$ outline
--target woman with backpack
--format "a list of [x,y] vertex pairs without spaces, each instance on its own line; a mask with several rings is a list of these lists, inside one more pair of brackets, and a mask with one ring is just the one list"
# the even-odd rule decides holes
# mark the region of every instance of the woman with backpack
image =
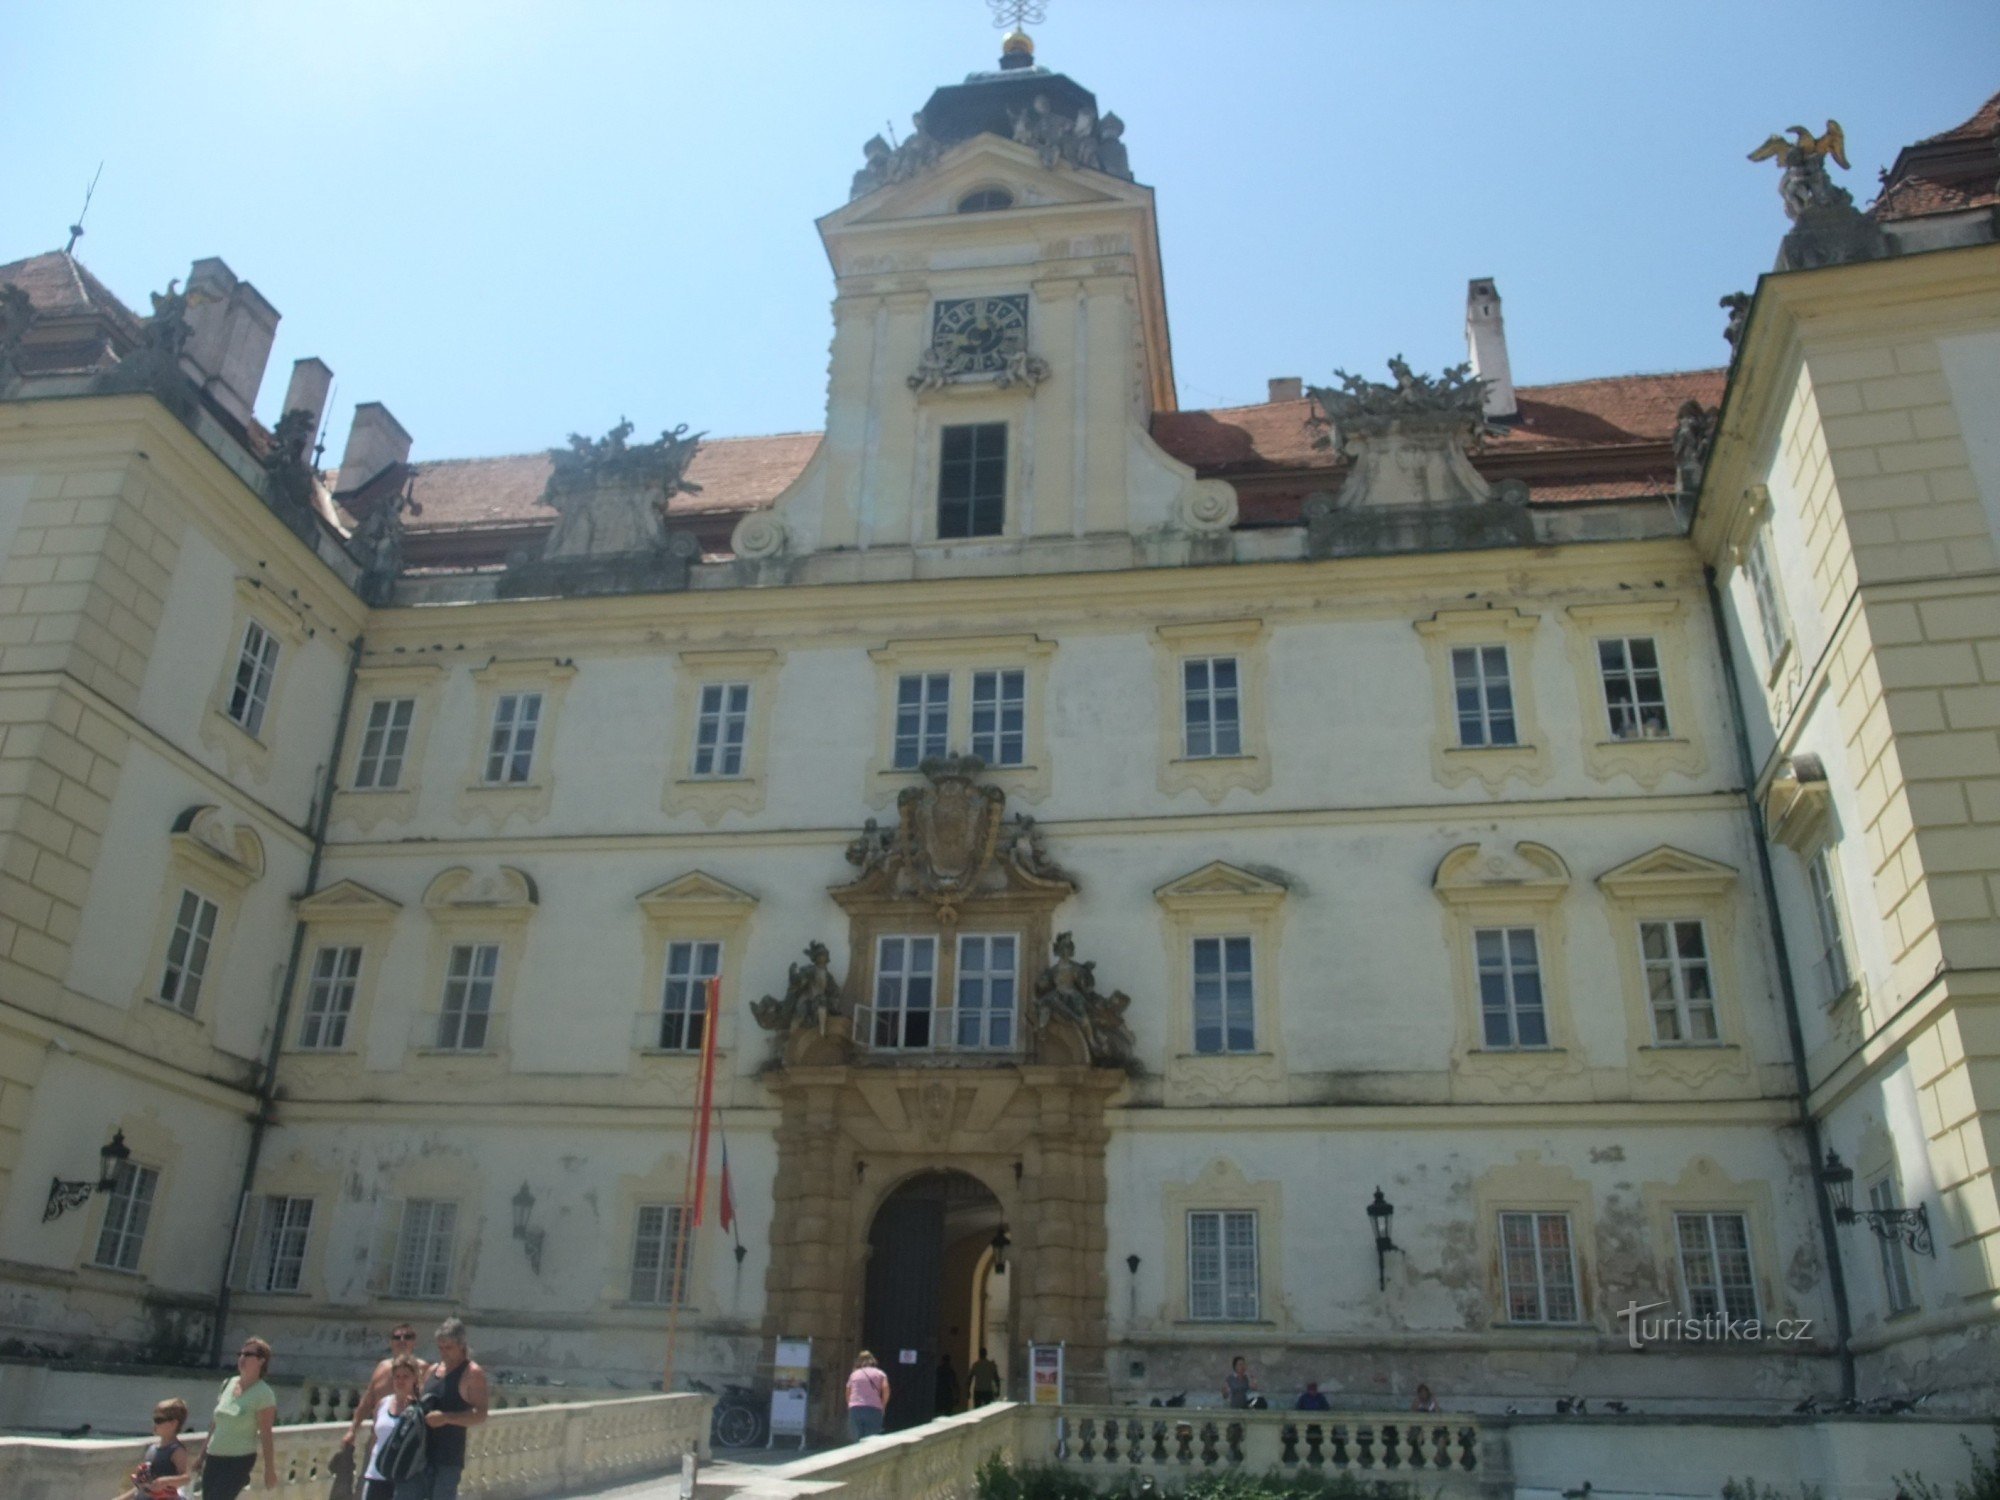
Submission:
[[417,1396],[426,1368],[413,1354],[406,1353],[395,1356],[390,1362],[390,1390],[358,1415],[361,1422],[373,1424],[362,1500],[393,1500],[398,1493],[409,1494],[425,1471],[428,1432]]

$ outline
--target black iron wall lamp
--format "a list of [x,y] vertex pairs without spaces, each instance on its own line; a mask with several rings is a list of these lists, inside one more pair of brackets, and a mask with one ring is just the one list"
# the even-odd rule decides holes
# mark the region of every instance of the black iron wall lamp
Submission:
[[115,1186],[119,1168],[129,1160],[131,1154],[121,1130],[117,1130],[110,1142],[100,1149],[100,1178],[95,1182],[83,1179],[71,1180],[53,1178],[43,1217],[44,1224],[60,1217],[65,1212],[86,1202],[93,1191],[108,1192]]
[[1859,1220],[1867,1223],[1876,1236],[1886,1242],[1899,1239],[1913,1252],[1936,1258],[1934,1244],[1925,1206],[1854,1209],[1853,1204],[1854,1173],[1830,1147],[1818,1174],[1837,1222],[1848,1226]]

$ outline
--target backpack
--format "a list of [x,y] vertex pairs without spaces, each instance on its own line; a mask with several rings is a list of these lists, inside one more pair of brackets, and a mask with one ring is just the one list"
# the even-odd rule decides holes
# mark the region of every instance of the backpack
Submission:
[[412,1402],[397,1417],[376,1458],[376,1467],[384,1477],[393,1482],[408,1479],[424,1471],[428,1467],[427,1450],[428,1429],[424,1420],[424,1411],[419,1403]]

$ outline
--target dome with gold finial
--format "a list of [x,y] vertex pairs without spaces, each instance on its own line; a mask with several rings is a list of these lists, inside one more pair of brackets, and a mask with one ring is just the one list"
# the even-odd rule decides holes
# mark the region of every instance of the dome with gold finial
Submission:
[[1034,53],[1034,44],[1031,37],[1023,30],[1016,28],[1003,39],[1002,48],[1003,58],[1023,57],[1032,60]]

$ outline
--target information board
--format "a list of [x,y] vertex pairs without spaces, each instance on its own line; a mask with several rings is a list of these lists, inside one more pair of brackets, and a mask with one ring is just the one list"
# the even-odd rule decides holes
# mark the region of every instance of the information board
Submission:
[[1064,1371],[1064,1344],[1033,1344],[1029,1346],[1030,1368],[1030,1402],[1034,1405],[1060,1405],[1063,1401]]
[[778,1436],[796,1437],[801,1450],[805,1447],[810,1376],[811,1338],[780,1338],[776,1342],[767,1447],[773,1447]]

